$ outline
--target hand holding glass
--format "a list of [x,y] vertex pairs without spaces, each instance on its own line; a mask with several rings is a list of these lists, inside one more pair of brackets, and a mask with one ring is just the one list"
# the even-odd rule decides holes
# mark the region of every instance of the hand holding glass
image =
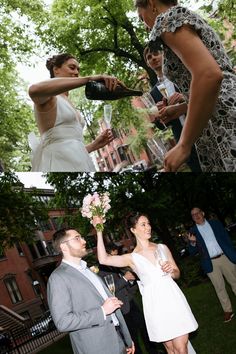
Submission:
[[[159,111],[154,100],[152,96],[148,91],[147,93],[145,93],[140,97],[142,101],[146,108],[148,108],[148,113],[152,115],[156,115],[157,116]],[[168,128],[162,120],[161,122],[165,128],[165,129],[169,129]]]
[[108,129],[112,128],[111,127],[111,123],[110,125],[111,122],[112,116],[112,106],[111,104],[108,104],[104,105],[104,120]]
[[[166,259],[164,256],[162,251],[157,247],[157,248],[154,253],[154,255],[160,266],[162,267],[167,260]],[[163,271],[162,272],[162,276],[168,275],[168,273]]]
[[108,288],[114,297],[115,295],[115,286],[114,279],[112,274],[110,274],[104,277],[104,279],[106,284]]

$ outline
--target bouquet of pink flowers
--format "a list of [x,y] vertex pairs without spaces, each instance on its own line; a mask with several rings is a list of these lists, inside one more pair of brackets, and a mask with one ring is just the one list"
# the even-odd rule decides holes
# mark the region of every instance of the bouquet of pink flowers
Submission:
[[[89,194],[88,195],[84,197],[81,212],[82,216],[87,218],[90,219],[90,223],[93,223],[93,217],[99,216],[98,217],[102,218],[103,222],[106,222],[105,215],[107,212],[111,207],[109,203],[110,203],[109,193],[106,192],[102,194],[98,194],[96,191],[93,195]],[[95,226],[98,231],[103,231],[104,227],[103,223],[100,223]]]

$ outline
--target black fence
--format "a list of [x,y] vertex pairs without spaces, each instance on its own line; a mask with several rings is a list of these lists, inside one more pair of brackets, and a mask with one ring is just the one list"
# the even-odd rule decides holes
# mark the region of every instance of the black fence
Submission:
[[46,315],[38,321],[34,322],[30,322],[26,325],[17,327],[12,330],[0,333],[0,354],[26,354],[35,353],[46,346],[51,344],[57,340],[59,336],[63,336],[62,333],[58,332],[52,320],[51,315]]

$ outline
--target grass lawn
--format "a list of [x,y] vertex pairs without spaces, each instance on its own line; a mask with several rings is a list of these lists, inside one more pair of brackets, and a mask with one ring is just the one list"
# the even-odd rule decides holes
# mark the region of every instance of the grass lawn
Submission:
[[[223,323],[223,311],[216,295],[213,287],[209,281],[205,283],[188,289],[184,292],[186,296],[199,325],[199,329],[191,335],[191,341],[197,353],[198,354],[236,354],[236,316],[228,323]],[[229,287],[227,287],[227,291],[231,299],[234,311],[236,311],[236,298]]]
[[[183,290],[186,296],[199,325],[199,329],[191,335],[190,339],[197,353],[198,354],[236,354],[236,314],[230,323],[223,323],[223,312],[217,298],[213,287],[209,281],[208,282]],[[54,353],[59,354],[72,354],[69,338],[67,335],[66,337],[40,352],[40,354],[50,354]],[[232,292],[228,287],[227,289],[232,301],[233,307],[236,312],[236,298]],[[158,348],[162,348],[164,353],[163,346],[158,345]],[[142,354],[148,354],[144,349]]]

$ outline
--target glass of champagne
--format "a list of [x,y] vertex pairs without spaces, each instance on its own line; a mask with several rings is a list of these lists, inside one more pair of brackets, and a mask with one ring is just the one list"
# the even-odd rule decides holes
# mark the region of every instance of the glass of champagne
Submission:
[[114,297],[115,295],[115,286],[114,279],[112,274],[109,274],[105,276],[104,279],[107,286],[109,290],[112,294]]
[[[154,100],[152,96],[149,92],[145,92],[140,98],[143,103],[148,110],[148,113],[152,115],[158,115],[159,110],[158,109]],[[166,130],[167,128],[168,130],[168,128],[162,120],[161,122]]]
[[106,126],[109,130],[111,127],[112,111],[112,105],[110,104],[105,104],[104,107],[104,120],[106,124]]
[[[158,245],[154,253],[154,255],[160,266],[162,267],[167,260],[164,254],[160,248],[159,247]],[[168,275],[168,273],[163,271],[162,272],[162,276]]]
[[[170,97],[166,86],[164,81],[163,81],[158,85],[157,86],[157,87],[160,92],[164,98],[168,101],[169,96]],[[162,123],[165,127],[165,129],[169,129],[168,128],[163,121],[161,121]]]
[[152,96],[149,92],[145,92],[140,98],[143,103],[147,109],[149,114],[156,115],[158,114],[158,107],[157,107],[155,102]]

